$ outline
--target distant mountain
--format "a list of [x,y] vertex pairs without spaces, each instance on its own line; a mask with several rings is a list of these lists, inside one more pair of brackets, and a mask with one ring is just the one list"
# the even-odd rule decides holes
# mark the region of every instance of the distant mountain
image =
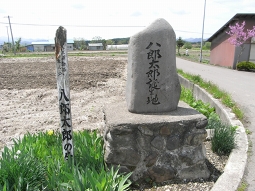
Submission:
[[33,42],[45,42],[49,40],[43,39],[21,39],[21,45],[25,45],[23,46],[28,45],[29,45]]
[[[31,42],[36,42],[41,41],[39,42],[47,41],[49,40],[43,39],[31,39],[21,38],[21,45],[25,45],[23,46],[31,44]],[[5,43],[3,42],[8,42],[8,37],[0,36],[0,45],[2,45]],[[9,42],[12,43],[12,40],[10,36],[9,38]],[[18,39],[19,38],[14,38],[14,44]]]
[[[201,38],[190,38],[186,39],[183,39],[184,41],[192,43],[201,42]],[[203,41],[206,41],[208,39],[203,39]]]

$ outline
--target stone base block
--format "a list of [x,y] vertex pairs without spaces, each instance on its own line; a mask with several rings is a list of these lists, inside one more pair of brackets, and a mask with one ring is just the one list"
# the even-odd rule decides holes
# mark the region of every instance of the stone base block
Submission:
[[205,163],[206,155],[203,143],[207,135],[205,128],[207,124],[207,118],[193,109],[183,102],[179,102],[177,110],[168,113],[144,114],[136,114],[128,112],[127,107],[125,102],[121,102],[106,106],[104,111],[105,115],[104,144],[105,153],[104,158],[106,163],[111,166],[120,166],[121,172],[133,172],[131,178],[134,181],[139,181],[150,177],[153,181],[160,182],[173,179],[185,179],[208,178],[210,173]]

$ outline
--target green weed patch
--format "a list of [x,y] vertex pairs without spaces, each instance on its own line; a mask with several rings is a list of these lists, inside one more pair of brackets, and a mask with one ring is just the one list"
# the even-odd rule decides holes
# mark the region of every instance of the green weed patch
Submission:
[[233,101],[231,97],[227,92],[220,90],[220,88],[216,85],[209,81],[209,82],[204,81],[199,75],[194,75],[187,73],[183,72],[183,70],[177,70],[179,74],[193,83],[198,85],[204,89],[209,93],[215,98],[221,100],[222,103],[226,106],[232,109],[232,111],[236,116],[238,119],[242,120],[243,118],[243,113],[239,108],[235,102]]
[[59,191],[66,190],[80,191],[87,190],[100,191],[125,190],[129,187],[131,183],[128,179],[131,174],[123,175],[118,173],[118,169],[107,169],[104,163],[103,154],[103,142],[102,137],[99,137],[96,132],[81,131],[81,132],[74,133],[75,147],[75,156],[66,161],[63,156],[62,151],[62,141],[60,133],[40,133],[37,135],[26,134],[22,140],[15,141],[13,148],[9,149],[5,147],[0,160],[0,190],[16,191],[17,190],[55,190]]

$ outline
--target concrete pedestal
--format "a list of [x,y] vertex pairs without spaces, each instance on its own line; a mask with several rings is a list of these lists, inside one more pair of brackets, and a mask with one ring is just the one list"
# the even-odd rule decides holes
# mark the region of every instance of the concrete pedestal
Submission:
[[122,172],[133,172],[131,178],[133,181],[137,181],[149,178],[157,182],[161,182],[173,179],[185,179],[208,178],[210,174],[205,162],[206,157],[203,142],[206,136],[205,126],[207,125],[207,118],[193,109],[183,102],[179,102],[177,110],[171,112],[163,113],[138,114],[130,113],[127,109],[126,102],[121,102],[106,106],[104,111],[105,115],[105,122],[106,126],[104,132],[104,136],[105,162],[109,165],[117,166],[120,165]]

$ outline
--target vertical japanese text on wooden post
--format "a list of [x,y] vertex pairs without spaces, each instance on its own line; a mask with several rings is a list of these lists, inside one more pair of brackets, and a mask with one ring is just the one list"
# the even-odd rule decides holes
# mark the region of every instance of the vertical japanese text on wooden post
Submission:
[[72,129],[71,106],[70,96],[69,79],[69,72],[68,67],[67,52],[67,48],[66,29],[61,26],[56,30],[55,44],[56,66],[57,85],[58,93],[59,108],[60,116],[60,123],[62,136],[62,140],[63,154],[65,159],[67,160],[71,155],[72,158],[73,154],[73,139],[72,141],[73,134]]

